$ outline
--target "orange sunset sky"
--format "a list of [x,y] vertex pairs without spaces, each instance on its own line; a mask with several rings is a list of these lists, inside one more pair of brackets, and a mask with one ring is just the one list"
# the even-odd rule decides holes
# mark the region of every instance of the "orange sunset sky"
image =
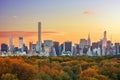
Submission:
[[86,40],[90,32],[91,42],[98,41],[103,38],[103,33],[106,29],[107,33],[107,39],[111,39],[112,36],[112,42],[120,42],[120,0],[0,0],[0,44],[5,43],[9,44],[9,37],[12,36],[14,41],[14,45],[18,47],[18,39],[19,35],[24,37],[24,42],[27,46],[29,43],[29,41],[33,41],[35,44],[37,40],[37,34],[38,22],[40,21],[42,24],[42,41],[46,39],[55,41],[59,41],[61,43],[67,40],[69,40],[73,42],[74,43],[79,43],[79,42],[81,38],[86,38]]

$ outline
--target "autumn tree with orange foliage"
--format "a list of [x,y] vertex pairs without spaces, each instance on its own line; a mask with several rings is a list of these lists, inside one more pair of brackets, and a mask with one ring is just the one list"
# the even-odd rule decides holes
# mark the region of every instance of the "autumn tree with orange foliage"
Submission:
[[90,68],[86,70],[85,70],[80,73],[80,79],[78,80],[92,80],[90,79],[99,80],[109,80],[106,76],[102,75],[100,75],[96,72],[97,71],[91,68]]
[[50,57],[52,56],[46,57],[32,56],[28,57],[30,56],[15,57],[17,56],[10,57],[0,58],[0,80],[120,80],[120,56],[118,55],[116,56],[91,56],[93,57],[87,56],[64,56]]
[[16,75],[18,79],[19,80],[33,80],[37,73],[37,72],[33,66],[29,64],[24,62],[21,58],[0,58],[0,77],[1,79],[0,80],[5,77],[8,76],[8,77],[10,76],[5,74],[10,74],[12,77],[12,75]]

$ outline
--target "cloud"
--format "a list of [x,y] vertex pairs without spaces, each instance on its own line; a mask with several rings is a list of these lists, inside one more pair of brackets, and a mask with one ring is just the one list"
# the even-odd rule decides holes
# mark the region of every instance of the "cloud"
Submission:
[[14,19],[15,17],[15,19],[19,17],[17,16],[13,16]]
[[[8,38],[11,36],[16,37],[23,36],[24,37],[37,36],[37,32],[33,32],[19,31],[0,31],[0,37],[3,38],[7,37]],[[49,31],[44,31],[43,30],[42,35],[47,36],[53,35],[51,36],[58,35],[63,35],[64,33],[63,32],[59,32]]]
[[91,11],[84,11],[83,14],[90,15],[88,14],[93,14],[93,12]]
[[63,35],[65,33],[63,32],[59,32],[49,31],[45,31],[41,33],[45,34],[54,35],[52,36],[56,35],[54,36],[59,35]]
[[23,36],[24,37],[29,37],[34,35],[38,35],[37,34],[36,32],[30,32],[18,31],[0,31],[0,37],[3,38],[9,38],[10,36],[15,37]]
[[54,34],[58,33],[60,32],[57,32],[49,31],[45,31],[41,33],[53,34],[56,33]]

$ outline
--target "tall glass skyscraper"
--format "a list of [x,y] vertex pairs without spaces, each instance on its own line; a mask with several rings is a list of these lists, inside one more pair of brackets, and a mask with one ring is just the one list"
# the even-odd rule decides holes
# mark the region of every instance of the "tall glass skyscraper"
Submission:
[[41,50],[41,22],[38,22],[38,51],[40,54]]
[[105,30],[104,32],[104,36],[102,42],[102,54],[103,56],[106,55],[107,42],[107,35],[106,37],[107,32]]

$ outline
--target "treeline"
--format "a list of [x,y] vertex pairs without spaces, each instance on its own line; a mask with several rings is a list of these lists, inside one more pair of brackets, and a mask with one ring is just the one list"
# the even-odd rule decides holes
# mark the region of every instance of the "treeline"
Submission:
[[38,68],[39,74],[39,80],[120,80],[120,58],[117,56],[113,56],[97,57],[89,57],[85,56],[79,57],[67,57],[63,56],[65,57],[53,57],[43,58],[43,59],[41,58],[39,59],[38,64],[39,70]]
[[0,58],[0,80],[120,80],[120,57],[119,55],[117,56],[100,56],[96,57],[82,56],[78,56],[72,57],[68,56],[50,57],[43,57],[35,56],[29,57],[25,56],[21,57],[14,57]]

